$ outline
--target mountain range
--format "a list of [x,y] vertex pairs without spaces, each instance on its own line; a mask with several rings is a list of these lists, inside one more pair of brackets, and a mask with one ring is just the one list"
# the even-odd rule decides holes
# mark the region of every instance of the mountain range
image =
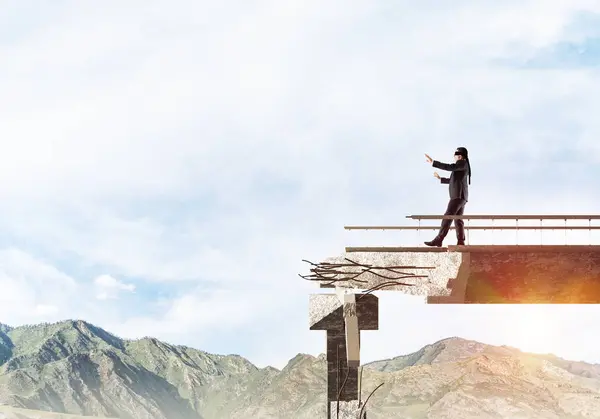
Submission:
[[[89,416],[126,419],[240,419],[257,418],[313,419],[326,417],[326,362],[324,356],[297,355],[281,370],[270,367],[260,369],[239,355],[214,355],[190,347],[172,345],[150,337],[137,340],[122,339],[84,321],[70,320],[57,323],[12,327],[0,323],[0,419],[81,419]],[[557,419],[600,418],[600,365],[568,361],[552,355],[527,354],[514,348],[493,346],[454,337],[431,344],[414,353],[364,365],[362,388],[363,399],[380,384],[368,403],[368,419],[399,418],[464,418]]]

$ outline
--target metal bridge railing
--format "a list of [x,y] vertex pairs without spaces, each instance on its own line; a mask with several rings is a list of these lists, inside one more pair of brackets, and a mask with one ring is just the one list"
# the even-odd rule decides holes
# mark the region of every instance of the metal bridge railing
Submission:
[[[453,220],[458,219],[466,220],[465,230],[467,234],[467,244],[469,239],[469,231],[476,230],[511,230],[516,231],[518,244],[518,232],[521,230],[539,231],[552,230],[565,230],[565,242],[566,240],[566,231],[571,230],[585,230],[590,232],[593,230],[600,230],[600,225],[591,225],[592,220],[600,220],[600,215],[526,215],[463,215],[459,216],[455,215],[410,215],[405,217],[412,220],[418,221],[418,226],[404,226],[383,225],[375,226],[345,226],[345,230],[437,230],[440,228],[439,224],[426,226],[421,225],[422,221],[449,219]],[[567,225],[567,220],[588,220],[588,226],[578,225]],[[546,220],[564,220],[564,225],[550,226],[542,224]],[[491,221],[491,225],[486,225],[470,226],[470,220],[482,220]],[[517,225],[495,225],[494,220],[514,220]],[[519,220],[539,220],[540,225],[519,225]],[[454,225],[450,229],[455,229]]]

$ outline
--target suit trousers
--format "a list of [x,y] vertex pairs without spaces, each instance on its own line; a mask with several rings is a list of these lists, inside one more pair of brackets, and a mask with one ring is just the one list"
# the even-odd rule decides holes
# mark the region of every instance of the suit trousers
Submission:
[[[463,215],[465,206],[467,202],[466,200],[459,198],[454,199],[450,199],[446,211],[444,215]],[[451,219],[442,219],[441,227],[435,240],[443,241],[448,233],[453,220]],[[464,221],[461,219],[455,219],[454,223],[456,230],[457,240],[461,242],[465,241]]]

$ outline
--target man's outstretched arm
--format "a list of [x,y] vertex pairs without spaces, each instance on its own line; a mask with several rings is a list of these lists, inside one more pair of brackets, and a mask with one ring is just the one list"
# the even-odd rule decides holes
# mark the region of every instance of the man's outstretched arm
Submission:
[[466,170],[467,166],[465,160],[459,160],[455,163],[450,164],[444,163],[434,160],[432,164],[433,167],[443,170],[455,172],[453,171],[462,171]]

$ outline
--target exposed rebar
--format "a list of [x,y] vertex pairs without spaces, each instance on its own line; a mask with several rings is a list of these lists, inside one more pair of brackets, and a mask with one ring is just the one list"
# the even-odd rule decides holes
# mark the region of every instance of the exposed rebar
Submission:
[[[340,282],[354,281],[360,283],[367,283],[369,282],[358,278],[360,276],[369,273],[380,278],[390,281],[396,281],[408,278],[427,278],[427,275],[418,275],[400,270],[410,269],[412,270],[435,269],[434,267],[404,266],[376,266],[368,264],[362,264],[347,258],[343,258],[349,263],[332,263],[326,262],[316,263],[306,260],[301,260],[313,266],[310,270],[311,274],[305,275],[298,274],[301,278],[311,281],[318,281],[322,282],[327,281],[326,285],[331,285]],[[409,286],[413,286],[416,284],[398,283],[393,285]],[[378,273],[382,271],[387,274]]]

